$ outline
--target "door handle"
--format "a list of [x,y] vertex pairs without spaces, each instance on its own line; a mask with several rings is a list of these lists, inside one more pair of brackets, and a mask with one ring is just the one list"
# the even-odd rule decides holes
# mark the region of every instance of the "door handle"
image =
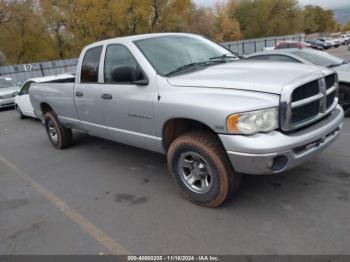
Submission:
[[77,91],[76,93],[75,91],[75,96],[79,97],[83,97],[83,93],[79,91]]
[[102,94],[101,97],[103,99],[108,100],[113,98],[114,97],[110,94]]

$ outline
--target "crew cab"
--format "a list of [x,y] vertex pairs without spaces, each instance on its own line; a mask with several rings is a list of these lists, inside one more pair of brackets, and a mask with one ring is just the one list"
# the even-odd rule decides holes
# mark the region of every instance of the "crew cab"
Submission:
[[92,44],[84,48],[78,62],[75,83],[47,84],[33,84],[30,90],[30,98],[36,114],[43,122],[50,142],[57,149],[67,148],[72,142],[72,128],[88,134],[167,155],[168,165],[175,182],[187,198],[198,204],[216,208],[237,191],[242,174],[271,174],[280,173],[300,165],[325,149],[337,138],[341,131],[344,114],[338,103],[338,83],[336,73],[331,70],[311,65],[241,61],[226,49],[201,36],[179,33],[161,33],[110,39]]

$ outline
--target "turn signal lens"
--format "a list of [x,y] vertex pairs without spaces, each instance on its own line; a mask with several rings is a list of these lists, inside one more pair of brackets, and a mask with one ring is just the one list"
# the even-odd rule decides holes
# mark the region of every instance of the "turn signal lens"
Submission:
[[230,115],[227,120],[227,128],[230,133],[235,133],[239,131],[237,127],[237,123],[239,119],[239,115],[237,114],[233,114],[235,115]]

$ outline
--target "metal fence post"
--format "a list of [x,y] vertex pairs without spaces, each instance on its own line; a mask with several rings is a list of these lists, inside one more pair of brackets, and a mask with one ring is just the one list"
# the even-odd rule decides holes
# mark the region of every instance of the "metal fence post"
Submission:
[[245,53],[245,43],[243,41],[242,46],[243,56]]
[[42,76],[46,76],[45,75],[41,62],[40,64],[40,68],[42,75]]

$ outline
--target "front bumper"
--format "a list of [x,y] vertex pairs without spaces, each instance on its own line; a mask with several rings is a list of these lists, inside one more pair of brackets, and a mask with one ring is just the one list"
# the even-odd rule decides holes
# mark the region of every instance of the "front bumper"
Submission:
[[0,108],[4,108],[14,106],[15,102],[15,98],[14,97],[12,98],[4,99],[0,99]]
[[314,157],[327,148],[340,134],[343,124],[344,113],[339,104],[328,117],[313,125],[300,131],[293,133],[285,134],[278,131],[274,131],[266,134],[261,133],[249,136],[237,135],[219,135],[220,138],[227,152],[229,158],[235,170],[240,173],[253,174],[259,175],[268,174],[280,173],[295,167]]

